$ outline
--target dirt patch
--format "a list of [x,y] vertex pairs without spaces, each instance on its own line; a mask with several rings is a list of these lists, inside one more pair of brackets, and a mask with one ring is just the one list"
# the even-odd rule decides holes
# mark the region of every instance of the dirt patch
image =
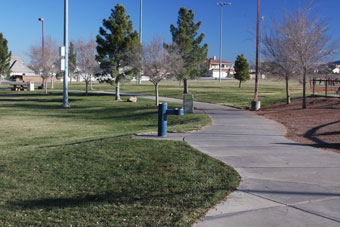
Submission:
[[279,122],[285,126],[288,130],[287,137],[292,140],[297,142],[319,148],[328,149],[340,153],[340,98],[312,97],[307,98],[307,109],[302,109],[302,99],[293,100],[291,104],[280,103],[264,107],[259,111],[256,112],[257,114]]

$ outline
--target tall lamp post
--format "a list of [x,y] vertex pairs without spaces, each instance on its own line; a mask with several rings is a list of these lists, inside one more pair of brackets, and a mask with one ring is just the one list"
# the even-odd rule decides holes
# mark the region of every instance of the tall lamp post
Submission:
[[[38,20],[42,22],[42,59],[41,59],[44,64],[44,18],[38,18]],[[42,84],[41,86],[43,87],[45,86],[44,81],[43,79]]]
[[42,58],[44,58],[44,18],[38,18],[38,20],[42,22]]
[[[140,18],[139,31],[139,35],[140,43],[142,46],[142,0],[140,0]],[[137,84],[141,84],[142,82],[142,76],[141,71],[139,76],[140,77],[136,79],[137,83]]]
[[140,20],[139,33],[140,43],[142,43],[142,0],[140,0]]
[[221,83],[221,79],[222,65],[222,27],[223,11],[223,6],[230,5],[231,5],[231,3],[221,2],[217,3],[216,3],[219,7],[220,5],[220,43],[219,64],[219,83]]
[[255,92],[253,101],[251,103],[251,109],[256,111],[260,109],[261,103],[262,102],[258,101],[258,86],[259,68],[259,39],[260,21],[260,0],[257,0],[257,22],[256,41],[256,63],[255,82]]
[[68,39],[68,0],[64,0],[64,38],[65,56],[65,65],[63,79],[63,102],[62,107],[67,108],[71,107],[70,106],[68,102],[68,54],[69,50]]

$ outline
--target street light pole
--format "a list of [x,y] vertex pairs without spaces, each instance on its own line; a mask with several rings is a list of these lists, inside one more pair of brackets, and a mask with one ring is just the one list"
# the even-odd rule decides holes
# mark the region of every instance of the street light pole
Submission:
[[142,43],[142,0],[140,0],[140,24],[139,33],[140,43]]
[[[140,0],[140,17],[139,32],[139,37],[140,43],[142,46],[142,0]],[[142,82],[142,74],[140,71],[139,75],[139,79],[137,76],[136,79],[137,84],[141,84]]]
[[222,27],[223,11],[223,6],[227,5],[231,5],[231,3],[219,2],[220,3],[215,3],[220,6],[220,43],[219,60],[219,83],[221,83],[221,79],[222,65]]
[[38,20],[42,22],[42,58],[44,58],[44,18],[38,18]]
[[[41,60],[43,65],[44,65],[44,18],[38,18],[38,20],[42,22],[42,56]],[[40,86],[44,87],[45,86],[44,79],[42,81],[42,85]],[[42,73],[44,71],[41,71],[41,75]],[[47,83],[46,81],[46,85],[47,87]]]
[[258,101],[258,87],[259,61],[259,42],[260,18],[260,0],[257,0],[257,23],[256,42],[256,63],[255,82],[255,91],[254,98],[252,102],[251,107],[252,110],[256,110],[260,109],[260,101]]
[[67,108],[71,107],[70,106],[68,102],[68,54],[69,50],[68,39],[68,0],[64,0],[64,38],[65,56],[65,69],[63,77],[63,103],[62,107]]

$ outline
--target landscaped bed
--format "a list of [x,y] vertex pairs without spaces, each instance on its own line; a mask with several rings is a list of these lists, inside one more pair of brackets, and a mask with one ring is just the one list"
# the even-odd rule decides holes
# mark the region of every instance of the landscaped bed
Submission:
[[[239,182],[239,175],[230,167],[192,148],[182,141],[155,141],[134,139],[134,133],[157,131],[157,110],[152,101],[139,99],[137,103],[115,102],[112,95],[91,95],[87,97],[78,93],[70,93],[70,109],[61,108],[61,94],[53,92],[46,96],[39,92],[12,92],[0,90],[0,209],[0,226],[175,226],[187,226],[191,224],[207,210],[236,188]],[[168,120],[169,130],[181,132],[196,130],[210,123],[208,116],[203,114],[187,114],[183,117],[170,116]]]
[[307,97],[307,109],[302,109],[302,99],[294,99],[291,104],[280,103],[271,105],[264,107],[256,113],[263,116],[277,121],[286,126],[288,130],[287,137],[292,140],[303,144],[307,144],[314,147],[328,149],[340,153],[340,98],[326,97]]

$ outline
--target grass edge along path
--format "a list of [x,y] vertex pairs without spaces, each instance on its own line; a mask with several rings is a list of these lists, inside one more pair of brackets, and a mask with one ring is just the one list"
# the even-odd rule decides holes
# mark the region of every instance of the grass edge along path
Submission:
[[[139,131],[150,130],[143,125],[151,123],[152,119],[144,119],[142,113],[134,109],[127,113],[126,103],[113,103],[105,96],[84,98],[80,96],[72,97],[73,109],[62,111],[52,106],[60,104],[54,93],[50,96],[30,95],[4,92],[0,94],[2,100],[0,104],[1,113],[0,122],[7,124],[9,115],[21,116],[23,120],[35,121],[30,125],[22,128],[12,127],[0,135],[9,142],[0,153],[0,226],[36,225],[49,226],[79,226],[88,225],[111,226],[189,226],[208,209],[224,198],[238,186],[240,178],[236,171],[222,163],[194,149],[182,141],[161,141],[139,140],[124,135],[128,131],[132,134],[134,126]],[[84,134],[78,132],[77,123],[90,130],[98,130],[95,139],[88,141]],[[41,142],[44,135],[38,134],[40,129],[43,134],[50,133],[51,137],[42,146],[33,140]],[[67,133],[64,135],[54,129],[65,124],[72,124],[66,128]],[[179,130],[184,128],[178,118],[169,123]],[[104,128],[107,123],[112,124],[116,123],[118,128],[110,136],[106,133],[116,128]],[[34,130],[34,126],[41,123],[50,130],[44,131],[44,127]],[[147,105],[150,101],[141,101],[140,104]],[[29,140],[20,137],[21,135],[33,138]],[[9,127],[19,122],[11,121]],[[68,135],[78,139],[67,139]],[[126,120],[123,113],[130,115]],[[133,124],[128,127],[121,127],[126,124]],[[20,139],[10,140],[13,136]],[[60,145],[66,142],[70,145]],[[108,108],[104,113],[99,112]],[[109,108],[112,104],[116,108]],[[133,113],[136,117],[132,118]]]

